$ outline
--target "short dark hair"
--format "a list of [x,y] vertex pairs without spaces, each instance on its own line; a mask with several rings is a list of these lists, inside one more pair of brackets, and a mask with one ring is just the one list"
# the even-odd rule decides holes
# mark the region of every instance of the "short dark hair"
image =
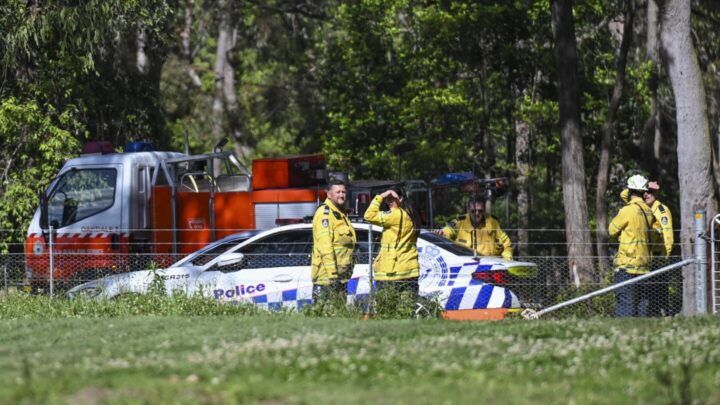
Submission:
[[327,190],[329,190],[334,186],[338,186],[343,185],[341,186],[347,187],[346,183],[342,180],[338,178],[333,177],[331,178],[330,178],[327,184]]
[[481,198],[469,198],[466,204],[466,208],[469,208],[477,204],[479,204],[483,206],[484,208],[485,204],[485,200]]

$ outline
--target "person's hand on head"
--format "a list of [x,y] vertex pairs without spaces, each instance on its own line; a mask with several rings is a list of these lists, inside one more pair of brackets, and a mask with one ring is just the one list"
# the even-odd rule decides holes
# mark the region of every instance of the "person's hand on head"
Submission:
[[390,189],[382,193],[381,196],[384,199],[388,199],[386,198],[391,197],[400,200],[399,196],[398,195],[394,190]]
[[648,189],[653,190],[659,190],[660,188],[660,187],[657,181],[650,181],[652,182],[648,182]]

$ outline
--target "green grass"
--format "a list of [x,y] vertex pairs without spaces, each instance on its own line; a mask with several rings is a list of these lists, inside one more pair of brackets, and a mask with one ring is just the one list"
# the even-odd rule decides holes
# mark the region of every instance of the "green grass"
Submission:
[[[0,403],[281,403],[529,403],[650,403],[655,404],[720,403],[720,319],[715,317],[619,320],[608,319],[481,322],[463,323],[433,319],[360,321],[351,317],[328,318],[296,314],[257,313],[244,307],[192,304],[185,307],[186,316],[172,309],[172,299],[156,299],[152,309],[146,300],[139,305],[129,301],[103,303],[55,301],[54,305],[65,309],[53,312],[45,299],[5,298],[0,300]],[[27,311],[39,306],[28,315],[7,308],[22,306]]]

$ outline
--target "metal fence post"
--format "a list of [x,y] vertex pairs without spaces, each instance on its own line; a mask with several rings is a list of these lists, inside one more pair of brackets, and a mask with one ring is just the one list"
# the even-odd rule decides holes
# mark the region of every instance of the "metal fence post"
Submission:
[[49,227],[49,261],[50,273],[49,288],[50,298],[54,298],[54,228],[51,224]]
[[7,265],[5,264],[3,265],[4,283],[4,289],[5,295],[7,295],[9,291],[8,290],[8,282],[7,269]]
[[370,315],[372,312],[371,308],[373,300],[373,292],[374,288],[373,286],[374,282],[373,267],[373,262],[372,231],[372,224],[368,223],[368,258],[369,290],[367,307],[367,311],[366,315]]
[[706,274],[707,263],[706,252],[706,234],[705,236],[706,223],[705,219],[706,213],[703,209],[695,212],[695,235],[694,250],[696,262],[695,287],[696,287],[695,299],[696,303],[695,310],[695,314],[701,315],[707,313]]
[[711,302],[710,313],[714,314],[718,312],[718,299],[717,295],[718,291],[717,284],[717,277],[716,273],[717,267],[715,229],[716,225],[720,224],[720,214],[717,214],[714,218],[710,226],[710,247],[711,251],[710,258],[710,280]]

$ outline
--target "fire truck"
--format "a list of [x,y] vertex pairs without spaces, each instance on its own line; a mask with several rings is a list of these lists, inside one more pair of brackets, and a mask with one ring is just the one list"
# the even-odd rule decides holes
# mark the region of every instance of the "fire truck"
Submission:
[[85,145],[81,156],[68,160],[40,197],[40,204],[30,224],[25,242],[26,277],[34,289],[48,287],[51,269],[57,286],[66,287],[113,272],[121,272],[149,266],[151,260],[160,266],[166,266],[179,256],[192,252],[211,242],[240,230],[267,229],[285,221],[312,215],[317,206],[325,199],[325,163],[323,155],[308,155],[253,160],[251,173],[231,152],[216,150],[208,154],[188,155],[177,152],[155,151],[152,145],[141,142],[128,143],[120,154],[108,142],[95,142]]
[[[216,147],[213,153],[190,155],[177,152],[155,151],[152,145],[142,142],[128,143],[119,154],[108,142],[92,142],[84,146],[82,156],[68,160],[40,197],[40,204],[30,224],[25,243],[26,277],[34,290],[47,288],[51,278],[61,289],[111,273],[136,270],[152,266],[165,267],[177,259],[219,239],[242,230],[265,230],[281,224],[296,223],[311,215],[325,198],[326,178],[333,176],[348,180],[346,174],[327,172],[324,156],[319,154],[253,160],[251,172],[233,154]],[[360,180],[348,184],[348,210],[351,215],[362,215],[375,195],[394,185],[404,185],[422,217],[424,227],[433,228],[433,191],[444,192],[450,186],[459,184],[475,186],[481,182],[484,190],[490,182],[465,174],[446,174],[428,186],[424,181]]]

